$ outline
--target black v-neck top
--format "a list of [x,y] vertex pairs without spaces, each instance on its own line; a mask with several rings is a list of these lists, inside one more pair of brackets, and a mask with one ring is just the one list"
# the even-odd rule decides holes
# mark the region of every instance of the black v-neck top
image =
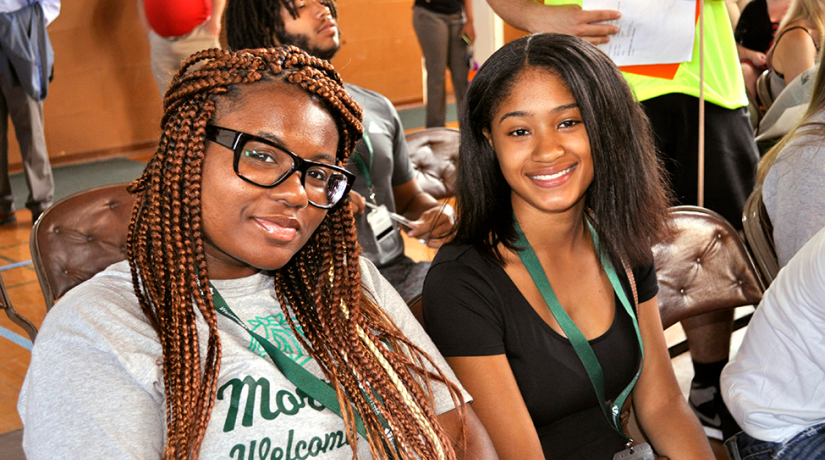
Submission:
[[[610,427],[599,406],[591,381],[568,339],[553,330],[535,311],[501,267],[483,257],[471,246],[449,244],[439,249],[425,282],[423,294],[424,316],[428,332],[444,357],[506,355],[528,410],[538,433],[547,459],[612,459],[613,454],[624,448],[623,438]],[[632,320],[614,294],[616,308],[613,323],[604,334],[589,341],[604,372],[607,398],[614,399],[632,379],[638,368],[640,352]],[[653,264],[633,269],[640,303],[650,300],[659,292]],[[633,298],[627,278],[619,269],[617,273],[631,303]]]

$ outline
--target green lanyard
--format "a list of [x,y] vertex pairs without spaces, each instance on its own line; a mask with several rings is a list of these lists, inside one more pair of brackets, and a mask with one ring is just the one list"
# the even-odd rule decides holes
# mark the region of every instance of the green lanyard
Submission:
[[[287,356],[279,349],[273,345],[266,339],[253,331],[238,318],[236,314],[232,311],[216,288],[210,284],[213,297],[213,303],[216,311],[233,321],[243,328],[260,343],[275,365],[288,380],[314,399],[339,416],[343,418],[341,408],[335,391],[328,383],[323,381],[305,369]],[[357,409],[353,408],[357,431],[363,438],[367,438],[363,421]],[[392,438],[386,421],[378,412],[373,401],[362,388],[369,403],[375,412],[392,442]]]
[[375,201],[374,186],[370,173],[372,171],[374,160],[374,151],[368,134],[365,130],[362,138],[367,148],[369,156],[368,161],[360,150],[356,150],[357,155],[352,156],[353,161],[364,177],[366,183],[371,195],[370,198],[373,202]]
[[636,316],[616,273],[610,261],[599,250],[598,236],[591,224],[587,222],[595,247],[612,286],[620,301],[631,318],[639,344],[642,358],[637,372],[633,379],[614,401],[607,400],[605,393],[604,372],[590,344],[560,304],[544,271],[535,253],[517,221],[514,221],[518,238],[515,244],[519,250],[518,254],[557,322],[567,337],[585,368],[597,395],[603,413],[612,427],[626,438],[621,428],[620,412],[625,401],[634,387],[641,373],[644,359],[644,350]]

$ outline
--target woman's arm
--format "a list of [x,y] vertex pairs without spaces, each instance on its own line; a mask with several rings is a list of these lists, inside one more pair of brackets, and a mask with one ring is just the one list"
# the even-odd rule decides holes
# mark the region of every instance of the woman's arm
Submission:
[[781,38],[772,53],[771,60],[771,66],[777,71],[784,74],[784,79],[787,85],[796,78],[801,73],[814,65],[817,52],[814,42],[808,32],[802,29],[797,29],[786,32]]
[[60,458],[160,459],[164,448],[166,411],[164,406],[163,389],[159,389],[161,349],[148,321],[122,322],[140,312],[139,307],[117,303],[122,295],[112,289],[96,289],[92,283],[84,283],[62,298],[45,319],[32,351],[31,361],[18,403],[18,409],[25,428],[23,445],[29,460]]
[[[825,175],[825,148],[822,144],[820,134],[822,128],[816,127],[813,133],[795,138],[780,154],[766,176],[763,187],[763,195],[773,227],[773,235],[780,267],[785,266],[790,260],[825,224],[825,192],[822,187],[823,179]],[[824,118],[822,114],[818,114],[810,121],[819,122]]]
[[642,374],[633,392],[633,400],[637,421],[657,452],[673,460],[686,459],[714,459],[710,446],[698,421],[688,405],[678,386],[666,345],[659,313],[657,297],[640,304],[638,314],[640,331],[643,339],[645,359]]
[[481,356],[447,357],[447,361],[464,387],[473,397],[473,408],[486,429],[500,459],[505,460],[528,460],[532,459],[543,460],[544,454],[536,431],[506,357],[503,355]]
[[504,21],[513,26],[531,33],[548,32],[562,33],[576,36],[595,44],[605,43],[609,41],[609,36],[618,33],[618,27],[603,22],[617,19],[621,16],[617,10],[583,10],[579,5],[547,5],[531,0],[486,0],[489,5]]
[[446,412],[438,416],[439,422],[451,439],[458,459],[471,460],[498,460],[498,456],[487,432],[470,404],[465,404],[463,418],[460,410],[456,409]]

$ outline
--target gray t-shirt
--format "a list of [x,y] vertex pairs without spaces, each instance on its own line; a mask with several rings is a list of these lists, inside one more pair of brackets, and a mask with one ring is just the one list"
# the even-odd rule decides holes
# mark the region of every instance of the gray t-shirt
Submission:
[[[355,164],[357,158],[364,158],[363,164],[369,164],[370,154],[370,144],[372,148],[372,168],[368,168],[370,177],[374,185],[375,198],[378,205],[385,205],[391,213],[396,211],[393,187],[406,183],[414,178],[414,173],[407,149],[403,126],[395,109],[389,100],[378,93],[350,84],[345,84],[346,91],[363,108],[363,119],[364,137],[369,139],[369,145],[364,138],[358,142],[346,168],[357,177],[353,189],[368,200],[370,194],[367,180],[359,167]],[[394,221],[391,234],[378,241],[366,219],[371,209],[365,209],[363,214],[355,216],[359,243],[363,250],[363,256],[382,268],[395,262],[404,255],[404,243],[397,225]]]
[[[820,133],[824,130],[821,126],[811,128],[802,128],[803,133],[794,139],[783,149],[766,175],[762,188],[763,201],[773,226],[773,236],[780,267],[784,267],[797,251],[821,229],[825,226],[825,135],[804,131],[814,129]],[[821,112],[811,117],[809,122],[825,123],[825,113]]]
[[[128,263],[119,262],[66,294],[47,315],[33,348],[31,362],[18,402],[18,411],[24,424],[24,447],[29,460],[61,458],[160,459],[165,442],[166,414],[161,348],[157,336],[140,307],[134,293]],[[222,359],[214,408],[201,446],[201,458],[266,459],[308,458],[352,459],[352,452],[346,438],[343,420],[301,391],[279,372],[258,343],[242,328],[219,313],[218,324],[222,346]],[[261,273],[241,279],[212,281],[230,307],[255,332],[266,337],[299,364],[322,379],[323,375],[317,363],[303,350],[291,332],[276,297],[271,276]],[[405,335],[430,355],[453,382],[459,382],[399,296],[369,261],[361,259],[362,282]],[[436,413],[445,413],[455,407],[444,384],[434,384]],[[358,458],[370,458],[368,442],[358,437]],[[208,333],[202,318],[198,327],[203,357]],[[464,391],[465,402],[471,400]]]

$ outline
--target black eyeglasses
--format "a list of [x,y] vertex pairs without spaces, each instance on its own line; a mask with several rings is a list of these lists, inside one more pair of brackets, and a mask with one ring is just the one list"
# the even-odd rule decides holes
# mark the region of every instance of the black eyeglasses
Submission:
[[206,139],[234,151],[234,170],[241,179],[264,188],[273,188],[285,181],[291,174],[298,170],[301,174],[301,182],[306,192],[309,202],[316,207],[326,209],[333,207],[348,193],[356,177],[344,168],[333,165],[306,160],[268,140],[249,134],[213,125],[206,125]]

